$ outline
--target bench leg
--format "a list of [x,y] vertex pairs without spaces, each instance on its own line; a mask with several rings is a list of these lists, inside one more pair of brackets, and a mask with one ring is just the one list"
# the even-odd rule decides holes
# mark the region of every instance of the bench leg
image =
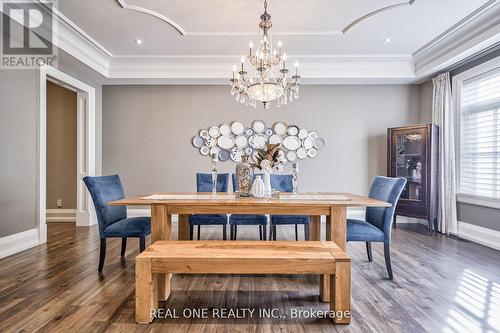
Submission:
[[148,259],[136,259],[135,286],[135,291],[136,295],[135,300],[135,314],[136,322],[140,324],[149,324],[153,319],[152,315],[152,310],[155,311],[158,309],[158,296],[156,287],[157,281],[157,275],[151,273],[151,261]]
[[330,275],[330,311],[334,312],[335,316],[333,320],[337,324],[349,324],[351,320],[351,265],[350,261],[345,262],[336,262],[336,275]]

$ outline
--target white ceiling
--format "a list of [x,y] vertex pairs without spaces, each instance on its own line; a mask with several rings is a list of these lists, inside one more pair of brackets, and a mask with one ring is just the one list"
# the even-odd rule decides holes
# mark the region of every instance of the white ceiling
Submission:
[[[183,35],[169,24],[155,16],[133,10],[122,8],[116,0],[59,0],[59,10],[67,17],[108,50],[114,57],[125,56],[231,56],[246,53],[249,41],[257,38],[250,35],[256,34],[263,0],[121,0],[127,5],[138,6],[168,18],[180,26],[187,34]],[[403,6],[369,17],[344,34],[340,32],[352,22],[364,15],[380,8],[406,1],[400,0],[269,0],[269,11],[272,16],[274,38],[283,40],[286,52],[292,56],[340,56],[353,55],[366,56],[377,55],[388,56],[410,55],[489,1],[485,0],[417,0],[411,5]],[[140,47],[134,43],[134,39],[142,39],[144,44]],[[390,43],[382,42],[389,37],[394,40]]]

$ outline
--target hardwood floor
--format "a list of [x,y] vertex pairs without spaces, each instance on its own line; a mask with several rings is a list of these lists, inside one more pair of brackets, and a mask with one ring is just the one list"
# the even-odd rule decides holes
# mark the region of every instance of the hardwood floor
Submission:
[[[500,252],[473,243],[428,233],[422,225],[398,225],[393,236],[392,253],[394,281],[387,280],[382,245],[373,243],[374,262],[368,263],[364,243],[348,243],[348,253],[352,259],[352,323],[348,326],[334,326],[329,319],[291,318],[292,310],[328,310],[328,304],[318,302],[318,278],[311,276],[269,276],[177,275],[173,277],[173,292],[165,307],[175,312],[182,318],[171,319],[157,319],[150,325],[136,325],[134,321],[134,258],[138,253],[138,240],[129,240],[126,258],[119,258],[121,239],[110,240],[103,274],[97,273],[98,245],[97,227],[75,228],[73,224],[49,223],[47,244],[20,253],[0,260],[0,332],[294,332],[500,332]],[[211,318],[212,311],[219,308],[238,309],[255,309],[254,318],[225,319]],[[208,319],[183,318],[181,312],[205,307],[210,315]],[[274,309],[288,318],[269,319],[255,318],[259,309]],[[238,239],[258,239],[258,227],[240,227]],[[202,227],[202,238],[221,239],[220,227]],[[278,238],[294,239],[294,227],[278,228]]]

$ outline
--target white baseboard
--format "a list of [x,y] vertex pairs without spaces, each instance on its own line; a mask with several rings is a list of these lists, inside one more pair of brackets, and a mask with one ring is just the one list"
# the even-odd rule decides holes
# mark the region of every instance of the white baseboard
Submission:
[[458,224],[458,237],[478,243],[482,245],[490,247],[500,251],[500,231],[498,231],[486,228],[463,222],[459,221]]
[[39,244],[38,230],[35,228],[15,234],[0,238],[0,259],[11,255],[30,248],[35,246]]
[[46,212],[46,221],[47,223],[52,222],[76,222],[76,209],[47,209]]

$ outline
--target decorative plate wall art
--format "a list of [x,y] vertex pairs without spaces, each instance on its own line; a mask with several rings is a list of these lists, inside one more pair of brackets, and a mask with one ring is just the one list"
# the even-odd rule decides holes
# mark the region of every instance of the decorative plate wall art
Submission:
[[241,122],[237,121],[227,124],[216,125],[199,131],[197,135],[192,138],[192,143],[195,148],[199,150],[200,154],[205,156],[218,155],[220,161],[226,161],[231,160],[235,162],[240,162],[243,156],[253,156],[256,150],[265,148],[267,144],[281,143],[280,151],[285,161],[291,162],[316,157],[319,150],[323,149],[325,145],[325,140],[320,137],[317,132],[298,127],[297,125],[288,125],[284,122],[277,122],[273,124],[266,124],[261,120],[256,120],[251,123],[245,125]]

